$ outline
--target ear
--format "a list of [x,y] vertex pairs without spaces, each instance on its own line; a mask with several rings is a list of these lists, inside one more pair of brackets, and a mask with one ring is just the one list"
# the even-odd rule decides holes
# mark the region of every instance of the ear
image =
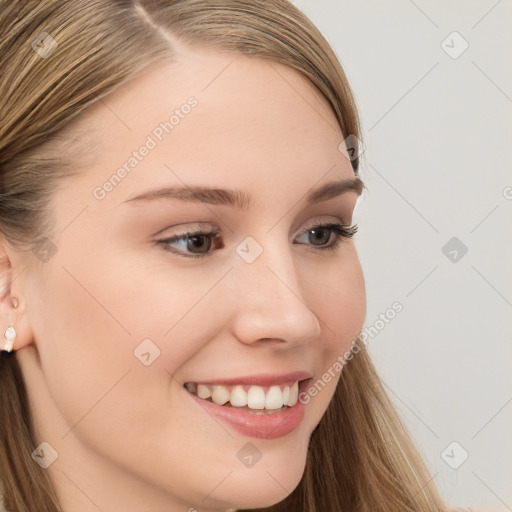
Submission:
[[33,333],[26,314],[26,303],[24,295],[24,284],[21,280],[14,277],[19,275],[26,268],[18,268],[23,258],[16,258],[16,252],[12,247],[5,239],[4,235],[0,232],[0,350],[7,350],[10,344],[8,338],[15,336],[12,350],[18,350],[33,343]]

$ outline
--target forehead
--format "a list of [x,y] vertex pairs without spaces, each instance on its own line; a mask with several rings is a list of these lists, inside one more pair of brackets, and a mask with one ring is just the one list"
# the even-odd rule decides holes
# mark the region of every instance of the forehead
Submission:
[[351,164],[338,149],[343,137],[334,115],[319,91],[299,72],[276,62],[227,52],[188,50],[179,54],[175,62],[160,63],[152,66],[95,105],[80,121],[89,131],[96,160],[81,177],[80,182],[91,198],[93,188],[111,182],[103,204],[118,205],[138,191],[161,186],[196,184],[253,190],[284,192],[315,185],[324,176],[334,179],[353,177]]

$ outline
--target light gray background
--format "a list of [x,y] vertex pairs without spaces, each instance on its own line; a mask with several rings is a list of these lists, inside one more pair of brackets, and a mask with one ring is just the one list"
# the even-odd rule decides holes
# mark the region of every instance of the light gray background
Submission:
[[[311,18],[335,49],[354,90],[363,121],[364,151],[361,176],[368,188],[358,206],[356,221],[360,228],[356,238],[366,282],[368,311],[365,326],[371,326],[398,300],[404,309],[371,338],[368,347],[387,389],[418,446],[445,500],[452,504],[512,511],[512,196],[511,149],[512,135],[511,0],[387,0],[294,0],[295,4]],[[452,58],[440,44],[456,30],[470,46],[457,58]],[[441,249],[454,236],[469,249],[464,256],[459,249],[448,258]],[[447,39],[443,46],[454,55],[465,43],[455,35]],[[461,464],[465,449],[469,457]],[[458,444],[445,450],[455,440]]]

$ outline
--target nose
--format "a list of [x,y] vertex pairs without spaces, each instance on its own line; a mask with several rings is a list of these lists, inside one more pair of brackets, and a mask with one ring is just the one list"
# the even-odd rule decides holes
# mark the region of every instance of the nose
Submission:
[[[243,344],[271,343],[284,348],[306,344],[315,340],[321,334],[321,325],[313,306],[307,302],[306,284],[297,271],[297,266],[288,242],[272,242],[267,235],[264,250],[254,262],[248,263],[241,258],[237,261],[231,277],[232,303],[236,304],[232,324],[233,333]],[[309,283],[315,280],[308,278]]]

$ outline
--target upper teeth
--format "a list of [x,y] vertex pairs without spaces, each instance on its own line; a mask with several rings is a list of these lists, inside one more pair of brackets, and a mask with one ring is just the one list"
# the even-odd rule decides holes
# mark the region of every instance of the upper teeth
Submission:
[[290,385],[280,386],[275,385],[268,388],[254,385],[248,386],[239,385],[233,386],[196,384],[192,383],[186,383],[185,386],[191,393],[196,394],[199,398],[206,399],[210,398],[216,404],[223,405],[229,401],[232,406],[239,407],[247,406],[251,409],[278,409],[284,406],[292,406],[296,404],[298,399],[298,381]]

